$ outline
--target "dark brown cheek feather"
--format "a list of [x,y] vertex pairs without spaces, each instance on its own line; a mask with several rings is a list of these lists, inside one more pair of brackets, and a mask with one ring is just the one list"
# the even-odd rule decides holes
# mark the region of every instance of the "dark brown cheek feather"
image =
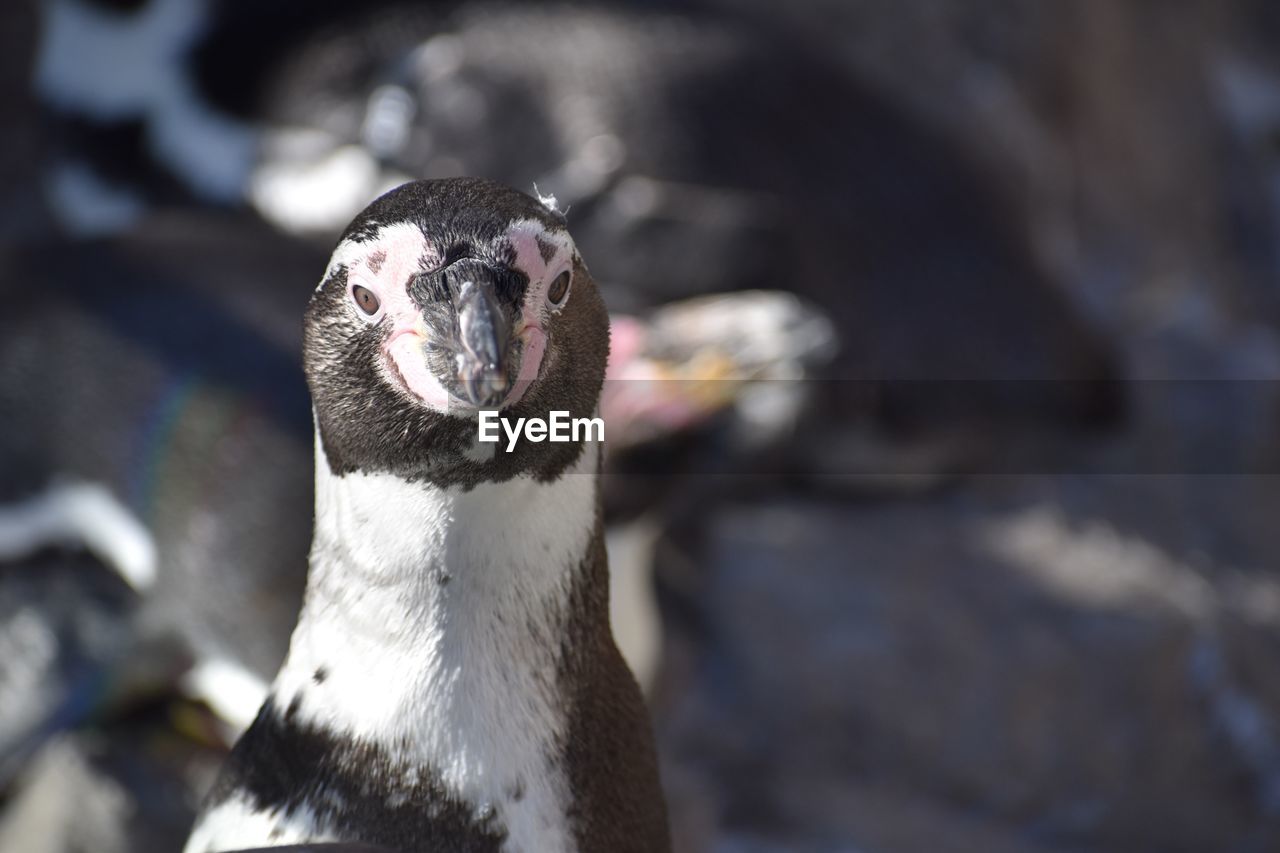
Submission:
[[554,257],[559,248],[555,243],[537,236],[536,241],[544,264],[549,264]]
[[[595,416],[602,388],[609,350],[609,322],[606,308],[584,264],[577,260],[574,269],[574,286],[563,308],[557,313],[549,314],[546,323],[548,342],[541,375],[528,396],[512,409],[512,416],[548,418],[551,410],[567,410],[572,418]],[[573,455],[565,464],[572,464],[580,451],[580,444],[556,444],[528,445],[533,448],[573,448]],[[564,465],[548,466],[537,474],[541,480],[554,479],[563,471]]]

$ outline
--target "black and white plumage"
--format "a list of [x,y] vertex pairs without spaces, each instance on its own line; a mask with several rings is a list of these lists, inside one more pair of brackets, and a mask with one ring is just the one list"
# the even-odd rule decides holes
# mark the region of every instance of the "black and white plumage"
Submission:
[[608,353],[608,314],[560,216],[533,198],[490,182],[454,179],[410,183],[376,200],[348,228],[306,313],[305,362],[316,418],[316,524],[306,598],[287,658],[257,719],[233,751],[187,846],[188,853],[329,840],[369,842],[403,850],[664,850],[669,846],[651,733],[640,693],[612,641],[598,488],[599,444],[523,442],[511,452],[476,443],[478,405],[502,408],[504,417],[545,416],[553,409],[587,417],[596,410]]
[[[10,308],[0,313],[0,581],[0,599],[25,594],[12,571],[50,547],[89,550],[92,560],[73,555],[68,570],[81,565],[87,590],[99,589],[93,565],[116,570],[138,594],[130,629],[147,638],[170,637],[169,647],[190,655],[195,668],[183,678],[183,692],[213,700],[218,713],[240,730],[251,721],[271,676],[281,664],[302,596],[310,531],[307,510],[312,501],[310,400],[299,369],[301,336],[296,307],[311,291],[307,278],[325,259],[310,247],[281,239],[259,223],[221,214],[171,213],[130,235],[105,240],[15,247],[4,259],[0,288]],[[132,683],[135,665],[152,665],[135,655],[111,670],[120,683]],[[102,713],[101,706],[88,702],[73,722]],[[191,815],[176,818],[185,833]],[[95,655],[111,644],[96,642]]]
[[[845,343],[829,374],[887,381],[876,414],[891,425],[919,422],[954,429],[958,420],[1000,407],[1053,422],[1106,420],[1114,357],[1041,260],[1013,191],[959,145],[832,56],[831,44],[800,39],[771,14],[724,14],[719,3],[422,3],[265,0],[240,9],[238,4],[148,0],[132,15],[84,16],[84,0],[48,2],[37,88],[68,148],[47,179],[53,216],[73,231],[112,231],[133,220],[152,202],[177,199],[248,200],[268,221],[290,232],[332,239],[369,198],[408,179],[480,173],[554,194],[574,212],[576,240],[589,252],[613,308],[642,312],[673,299],[749,288],[788,289],[829,312]],[[961,395],[939,395],[925,378],[984,380]],[[839,418],[864,405],[856,393],[829,395]]]

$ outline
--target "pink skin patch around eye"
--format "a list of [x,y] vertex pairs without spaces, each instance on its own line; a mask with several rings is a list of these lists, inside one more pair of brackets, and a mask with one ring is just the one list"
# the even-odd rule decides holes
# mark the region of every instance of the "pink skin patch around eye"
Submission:
[[394,332],[386,347],[386,354],[398,375],[410,392],[420,399],[425,405],[440,411],[447,411],[450,399],[447,391],[428,367],[425,350],[425,342],[415,329],[402,329]]
[[533,221],[522,221],[513,225],[506,234],[506,240],[516,253],[516,266],[529,277],[531,282],[545,279],[549,264],[543,259],[538,241],[539,236],[545,235],[545,230],[541,224]]
[[[540,222],[529,220],[514,223],[505,236],[505,241],[515,250],[517,267],[528,275],[533,285],[526,292],[522,315],[528,319],[520,336],[524,343],[525,349],[520,371],[515,384],[502,405],[509,406],[519,402],[539,374],[547,343],[547,335],[543,328],[544,302],[551,272],[559,272],[572,256],[573,244],[565,233],[549,233]],[[548,260],[542,256],[543,242],[556,246],[555,254]]]
[[416,226],[399,223],[381,228],[372,241],[342,244],[335,253],[331,266],[341,263],[349,267],[349,289],[361,285],[373,291],[381,301],[380,312],[366,320],[375,323],[385,317],[392,325],[392,333],[383,347],[388,377],[430,408],[446,412],[450,401],[448,392],[428,367],[420,312],[407,292],[407,283],[422,266],[437,263],[440,257]]
[[519,374],[510,392],[501,405],[505,407],[518,403],[538,375],[546,346],[546,336],[542,329],[531,325],[521,336],[525,341],[525,350]]

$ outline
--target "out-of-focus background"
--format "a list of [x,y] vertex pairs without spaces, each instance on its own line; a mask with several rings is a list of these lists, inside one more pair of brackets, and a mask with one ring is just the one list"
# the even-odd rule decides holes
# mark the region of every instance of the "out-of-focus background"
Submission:
[[606,490],[617,634],[651,701],[679,851],[1270,851],[1280,849],[1280,39],[1280,7],[1270,0],[1179,0],[1175,2],[863,0],[527,3],[298,0],[7,0],[0,27],[0,844],[3,853],[145,853],[178,850],[203,791],[282,657],[301,593],[310,528],[311,422],[299,368],[300,316],[338,231],[372,196],[409,178],[476,173],[556,197],[615,315]]

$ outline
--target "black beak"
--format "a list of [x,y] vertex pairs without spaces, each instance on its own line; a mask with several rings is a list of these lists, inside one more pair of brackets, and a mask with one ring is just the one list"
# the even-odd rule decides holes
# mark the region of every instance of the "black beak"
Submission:
[[493,284],[476,275],[460,282],[456,291],[455,304],[458,327],[458,351],[456,357],[456,366],[458,385],[469,402],[478,407],[492,407],[500,403],[509,389],[507,363],[509,332],[505,315],[498,304]]
[[422,312],[424,323],[435,343],[432,352],[448,356],[448,361],[433,361],[431,368],[454,398],[479,408],[497,407],[509,393],[520,361],[520,348],[511,343],[511,329],[518,300],[515,295],[523,292],[523,276],[508,268],[478,258],[460,258],[439,271],[419,274],[410,285],[409,294]]

